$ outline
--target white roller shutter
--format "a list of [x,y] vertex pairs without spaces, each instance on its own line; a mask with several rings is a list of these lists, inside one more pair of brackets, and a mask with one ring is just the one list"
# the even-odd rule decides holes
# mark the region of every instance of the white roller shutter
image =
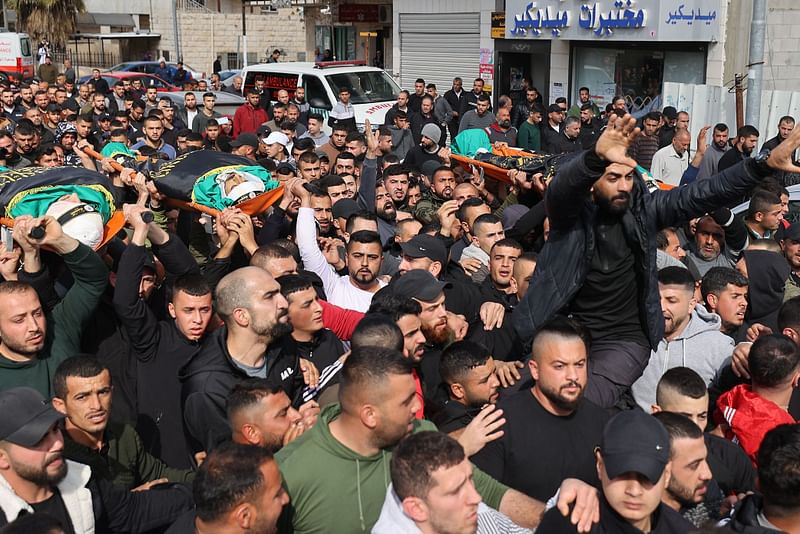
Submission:
[[468,91],[479,72],[480,46],[480,14],[476,12],[439,14],[423,13],[400,13],[399,20],[401,44],[400,55],[400,82],[402,87],[413,91],[414,81],[418,78],[422,78],[428,83],[435,83],[441,95],[451,87],[453,78],[457,76],[464,78],[464,86]]

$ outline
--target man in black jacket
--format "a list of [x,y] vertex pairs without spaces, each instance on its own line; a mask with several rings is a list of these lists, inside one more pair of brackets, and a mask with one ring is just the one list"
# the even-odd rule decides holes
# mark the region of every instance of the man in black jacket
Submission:
[[0,518],[0,527],[28,513],[43,512],[53,516],[65,527],[65,532],[143,532],[169,525],[180,515],[193,507],[189,489],[178,485],[141,492],[131,492],[124,488],[116,488],[108,481],[91,479],[91,470],[88,466],[66,460],[63,455],[64,441],[59,425],[63,416],[54,410],[39,392],[29,387],[17,387],[0,392]]
[[735,201],[775,170],[798,171],[791,159],[792,152],[800,145],[800,129],[765,158],[750,159],[712,178],[671,190],[649,194],[642,179],[634,172],[635,162],[625,154],[639,132],[634,118],[614,116],[592,150],[582,152],[560,169],[548,188],[545,201],[550,219],[550,237],[543,249],[527,294],[514,313],[515,327],[523,340],[530,341],[538,329],[558,312],[569,312],[588,328],[593,339],[590,361],[592,375],[586,392],[587,398],[605,407],[614,406],[621,395],[641,374],[648,360],[651,347],[655,350],[663,336],[664,327],[657,281],[655,236],[660,228],[673,226]]
[[[215,308],[225,324],[206,339],[199,351],[180,372],[184,405],[184,422],[193,451],[210,450],[231,435],[226,419],[225,404],[230,390],[237,381],[248,378],[262,378],[284,389],[296,407],[302,404],[304,373],[297,353],[285,350],[283,336],[291,330],[288,320],[287,301],[280,292],[280,286],[271,275],[259,267],[249,266],[237,270],[225,276],[215,290]],[[302,364],[307,370],[313,366],[309,361]]]
[[796,533],[800,518],[800,495],[797,490],[800,479],[800,424],[779,426],[767,433],[762,442],[757,455],[759,489],[762,495],[749,495],[740,502],[732,513],[728,527],[735,532],[746,534],[765,534]]

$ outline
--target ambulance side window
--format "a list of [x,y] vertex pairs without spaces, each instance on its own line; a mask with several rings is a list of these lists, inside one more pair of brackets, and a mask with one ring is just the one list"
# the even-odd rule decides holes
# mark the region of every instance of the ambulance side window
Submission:
[[312,75],[304,75],[303,82],[306,92],[305,96],[306,100],[312,108],[317,108],[331,110],[332,106],[328,97],[327,93],[323,84],[319,77]]

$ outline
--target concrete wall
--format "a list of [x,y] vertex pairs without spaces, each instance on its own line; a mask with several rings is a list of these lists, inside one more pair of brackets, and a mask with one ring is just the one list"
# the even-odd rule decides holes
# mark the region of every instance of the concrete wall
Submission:
[[[150,13],[150,7],[152,3],[151,0],[83,0],[87,13],[127,13],[135,15],[138,14],[146,14]],[[168,4],[170,0],[159,0],[163,3]]]
[[[179,36],[183,60],[194,68],[210,72],[216,55],[224,55],[229,52],[242,51],[242,20],[240,11],[232,13],[202,13],[178,11]],[[301,8],[286,8],[274,13],[264,15],[258,14],[247,14],[247,48],[249,57],[256,51],[258,62],[266,57],[266,51],[278,48],[283,52],[282,61],[298,61],[298,53],[306,53],[305,17]],[[154,3],[154,13],[152,19],[153,32],[161,33],[160,50],[169,50],[172,58],[175,53],[175,45],[172,18],[168,2],[158,2],[158,6]]]

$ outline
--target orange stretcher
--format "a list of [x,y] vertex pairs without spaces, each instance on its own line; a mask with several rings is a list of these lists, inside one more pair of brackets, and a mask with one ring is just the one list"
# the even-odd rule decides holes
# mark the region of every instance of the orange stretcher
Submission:
[[[451,154],[451,159],[456,162],[466,171],[472,173],[482,169],[484,176],[503,182],[512,183],[507,174],[509,169],[502,168],[487,162],[477,160],[460,155]],[[642,172],[640,167],[640,173],[650,191],[659,190],[670,190],[676,186],[656,180],[652,177],[649,172]],[[516,156],[527,157],[541,155],[522,150],[508,147],[502,147],[500,148],[493,148],[492,153],[499,156]]]
[[[235,206],[248,216],[260,215],[281,198],[284,191],[284,186],[282,185],[274,189],[265,192],[251,199],[250,199]],[[200,212],[215,217],[221,213],[220,210],[192,202],[189,202],[167,197],[164,203],[171,208],[184,209]],[[90,156],[98,160],[104,159],[102,155],[90,147],[87,147],[83,150]],[[123,166],[114,160],[108,160],[109,165],[119,172],[123,171]]]

